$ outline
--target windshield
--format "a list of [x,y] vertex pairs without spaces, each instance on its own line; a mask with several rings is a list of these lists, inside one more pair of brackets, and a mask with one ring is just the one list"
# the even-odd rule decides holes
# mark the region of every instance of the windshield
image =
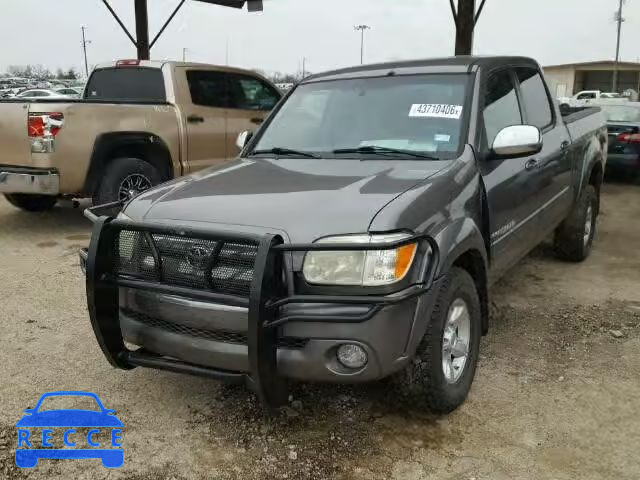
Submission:
[[469,77],[465,74],[432,74],[428,75],[395,76],[318,82],[300,85],[279,110],[255,145],[253,151],[266,152],[270,150],[288,149],[320,155],[325,157],[354,158],[364,155],[371,155],[374,149],[355,152],[353,150],[374,146],[383,148],[425,153],[438,158],[453,157],[459,149],[461,139],[466,87]]
[[618,105],[614,106],[608,105],[610,106],[600,106],[603,112],[607,118],[608,121],[629,122],[640,122],[640,105],[636,106],[620,106]]

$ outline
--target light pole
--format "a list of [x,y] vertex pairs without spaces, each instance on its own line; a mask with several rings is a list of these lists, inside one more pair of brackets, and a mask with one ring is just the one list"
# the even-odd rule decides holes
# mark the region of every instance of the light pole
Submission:
[[82,26],[81,28],[82,32],[82,43],[84,55],[84,59],[85,69],[86,79],[89,76],[88,71],[87,48],[87,44],[90,44],[91,42],[90,40],[86,40],[85,31],[86,27]]
[[185,47],[183,47],[182,52],[182,61],[185,62],[186,62],[186,54],[188,49]]
[[621,31],[622,23],[625,21],[622,15],[623,7],[625,0],[619,0],[619,8],[614,17],[617,23],[617,32],[616,55],[613,76],[613,82],[612,91],[617,93],[618,87],[619,65],[620,49],[621,35]]
[[361,41],[360,58],[361,64],[363,64],[364,52],[364,34],[365,30],[371,29],[371,27],[365,24],[361,24],[361,25],[354,26],[354,30],[356,31],[360,31],[361,35]]

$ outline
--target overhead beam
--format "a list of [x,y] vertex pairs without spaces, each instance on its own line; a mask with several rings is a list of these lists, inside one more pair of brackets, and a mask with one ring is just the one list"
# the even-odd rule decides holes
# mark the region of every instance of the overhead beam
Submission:
[[[186,1],[187,0],[180,0],[180,2],[155,36],[151,42],[149,42],[149,33],[148,10],[147,0],[134,0],[136,32],[136,37],[135,39],[110,5],[107,0],[101,0],[113,17],[125,33],[137,50],[137,55],[139,60],[148,60],[150,57],[150,50],[161,36]],[[197,0],[205,3],[236,8],[243,8],[246,3],[249,12],[263,11],[263,0]]]
[[107,1],[108,0],[102,0],[102,1],[108,10],[120,26],[124,32],[128,37],[130,39],[134,46],[138,46],[136,41],[123,23],[115,12]]
[[164,31],[184,4],[186,0],[181,0],[181,1],[166,21],[162,27],[156,35],[152,41],[150,45],[151,49]]
[[474,27],[477,23],[481,15],[485,5],[486,1],[487,0],[482,0],[479,8],[475,16],[474,21]]

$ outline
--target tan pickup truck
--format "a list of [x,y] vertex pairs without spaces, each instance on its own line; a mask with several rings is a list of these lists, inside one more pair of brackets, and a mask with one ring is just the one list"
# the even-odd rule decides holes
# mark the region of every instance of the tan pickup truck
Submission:
[[95,68],[89,79],[83,99],[25,101],[17,100],[0,101],[0,190],[13,205],[28,211],[42,211],[52,208],[59,198],[91,197],[96,204],[127,200],[152,186],[185,174],[230,160],[237,155],[236,138],[240,132],[256,129],[282,96],[279,90],[267,80],[254,72],[232,68],[192,63],[123,60]]

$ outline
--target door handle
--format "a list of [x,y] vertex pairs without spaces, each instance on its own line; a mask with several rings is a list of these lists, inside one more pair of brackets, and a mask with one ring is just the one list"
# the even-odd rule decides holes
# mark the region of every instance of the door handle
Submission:
[[525,163],[525,170],[529,171],[534,169],[538,167],[538,161],[535,159],[531,159]]
[[560,146],[561,150],[563,151],[567,150],[570,146],[570,142],[565,140],[565,141],[562,142]]
[[264,119],[262,118],[252,118],[250,121],[255,124],[260,124],[264,122]]
[[204,118],[200,116],[196,115],[191,115],[187,117],[187,122],[192,123],[200,123],[204,122]]

